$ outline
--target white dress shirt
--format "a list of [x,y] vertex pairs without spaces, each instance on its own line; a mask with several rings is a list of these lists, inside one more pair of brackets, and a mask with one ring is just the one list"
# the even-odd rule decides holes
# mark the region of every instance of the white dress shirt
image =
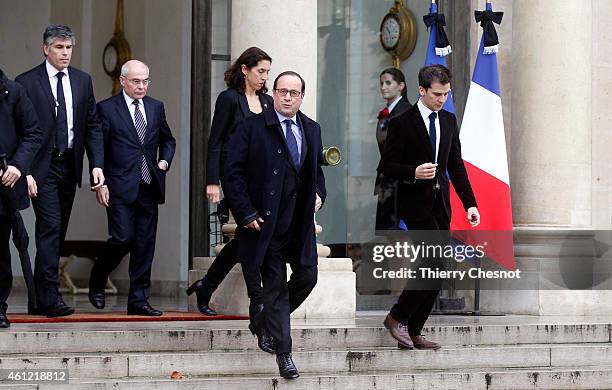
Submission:
[[[421,99],[418,99],[417,106],[420,112],[424,122],[426,128],[429,135],[429,129],[430,121],[429,117],[433,111],[428,108],[422,103]],[[438,110],[435,121],[436,137],[436,149],[434,155],[436,160],[432,162],[434,163],[438,162],[437,161],[440,141],[440,129],[439,112]]]
[[[65,75],[62,80],[62,84],[66,106],[68,137],[68,141],[67,145],[69,149],[73,147],[74,132],[73,129],[73,102],[70,79],[68,70],[67,68],[61,71]],[[57,89],[58,79],[56,74],[60,72],[47,61],[45,61],[47,72],[52,93],[56,103],[55,112],[57,117]]]
[[[133,103],[136,99],[132,99],[132,98],[125,93],[125,91],[122,91],[123,95],[129,110],[132,119],[135,126],[136,126],[135,117],[135,111],[136,107]],[[142,99],[138,99],[139,103],[138,108],[142,115],[146,125],[147,123],[146,111],[144,107],[144,102]]]
[[388,108],[389,113],[391,113],[396,106],[402,98],[402,96],[400,95],[391,103],[387,106]]
[[295,137],[297,145],[298,151],[298,155],[301,162],[302,140],[302,135],[300,129],[297,124],[297,114],[290,118],[284,116],[276,111],[275,111],[278,118],[281,124],[285,138],[286,138],[287,134],[286,124],[282,121],[289,119],[292,121],[291,130]]

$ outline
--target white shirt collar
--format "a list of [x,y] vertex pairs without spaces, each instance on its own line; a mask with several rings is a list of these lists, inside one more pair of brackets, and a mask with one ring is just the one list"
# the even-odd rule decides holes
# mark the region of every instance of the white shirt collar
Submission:
[[122,90],[123,95],[127,105],[129,106],[127,107],[131,107],[131,106],[135,100],[138,100],[140,106],[144,106],[143,105],[142,99],[133,99],[124,91],[126,90]]
[[388,105],[388,109],[391,113],[401,99],[402,97],[400,94],[394,101]]
[[56,76],[58,72],[60,72],[64,73],[66,77],[68,76],[68,72],[67,68],[66,68],[62,70],[61,71],[57,69],[46,60],[45,59],[46,70],[49,77],[49,78],[54,77]]
[[[421,99],[419,99],[417,103],[417,106],[421,114],[424,119],[429,117],[433,111],[427,107],[422,103]],[[438,114],[437,117],[439,117],[439,115],[437,111],[436,114]]]

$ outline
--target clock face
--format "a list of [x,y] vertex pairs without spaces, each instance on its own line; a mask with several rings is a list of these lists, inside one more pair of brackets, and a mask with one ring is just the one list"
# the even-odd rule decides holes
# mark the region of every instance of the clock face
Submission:
[[110,43],[106,45],[103,54],[103,64],[105,72],[110,75],[114,73],[116,69],[118,62],[118,53],[116,47]]
[[390,50],[394,48],[399,43],[400,35],[400,24],[395,14],[388,14],[383,20],[381,27],[381,42],[383,46],[386,50]]

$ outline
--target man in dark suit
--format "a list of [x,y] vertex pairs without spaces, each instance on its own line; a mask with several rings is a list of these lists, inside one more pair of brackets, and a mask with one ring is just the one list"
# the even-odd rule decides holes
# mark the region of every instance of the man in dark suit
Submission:
[[14,213],[27,208],[29,203],[26,180],[22,173],[27,171],[42,141],[42,135],[34,108],[22,86],[8,79],[0,69],[0,125],[0,275],[0,328],[7,328],[11,325],[6,315],[7,306],[6,302],[11,290],[12,284],[11,254],[9,247],[9,241]]
[[59,292],[58,268],[60,248],[65,238],[77,185],[81,185],[84,151],[87,150],[91,174],[92,189],[97,189],[104,183],[102,138],[91,79],[88,74],[69,66],[74,43],[74,34],[69,27],[61,25],[49,25],[43,35],[43,50],[46,60],[40,65],[18,76],[15,80],[23,85],[36,110],[43,133],[42,145],[32,164],[27,177],[29,195],[33,198],[33,204],[36,217],[35,236],[37,250],[34,275],[40,312],[50,317],[65,316],[73,313],[74,309],[65,304]]
[[[476,203],[462,159],[458,128],[455,115],[442,109],[450,91],[451,73],[442,64],[423,67],[419,72],[419,89],[420,99],[412,108],[390,121],[388,134],[378,170],[385,175],[399,180],[398,197],[398,214],[409,230],[432,230],[449,231],[451,215],[449,176],[467,212],[467,218],[472,226],[476,226],[481,222]],[[413,349],[439,349],[439,345],[424,338],[420,333],[429,315],[440,290],[404,290],[383,323],[397,341],[400,348]]]
[[[280,74],[274,82],[274,110],[265,110],[260,114],[251,117],[239,124],[229,141],[225,172],[225,194],[239,226],[236,233],[239,242],[238,259],[242,262],[250,262],[261,268],[263,287],[265,324],[274,340],[277,363],[281,377],[294,378],[300,376],[291,358],[292,343],[290,333],[290,313],[304,301],[315,286],[317,278],[317,256],[314,225],[314,213],[322,204],[325,198],[325,182],[322,170],[322,146],[320,126],[315,122],[299,111],[305,91],[304,81],[296,72],[287,71]],[[286,264],[288,260],[292,269],[291,280],[287,282]]]
[[149,305],[151,267],[154,255],[158,215],[158,204],[165,203],[165,178],[175,152],[175,140],[167,123],[163,103],[147,96],[149,81],[149,68],[141,61],[131,60],[122,65],[120,80],[122,92],[103,101],[98,104],[104,137],[107,184],[97,191],[98,202],[107,208],[108,226],[110,237],[91,270],[89,290],[89,300],[95,308],[103,309],[105,305],[104,289],[109,275],[119,264],[125,255],[130,253],[129,273],[130,285],[127,309],[128,315],[161,316],[162,312]]

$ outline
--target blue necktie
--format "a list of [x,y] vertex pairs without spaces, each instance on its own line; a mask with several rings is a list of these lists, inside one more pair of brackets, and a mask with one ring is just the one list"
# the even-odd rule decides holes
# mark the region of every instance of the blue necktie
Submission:
[[68,135],[67,112],[65,97],[63,89],[62,77],[66,75],[62,72],[58,72],[56,76],[58,80],[57,83],[57,89],[56,93],[57,97],[57,105],[56,130],[55,147],[61,151],[65,150],[68,146]]
[[429,134],[430,142],[432,147],[434,159],[434,164],[436,161],[436,132],[435,121],[437,116],[437,112],[432,112],[429,117],[430,122],[429,125]]
[[282,122],[285,124],[285,133],[286,141],[290,155],[295,167],[299,169],[300,163],[300,159],[297,142],[292,130],[292,119],[287,119]]

